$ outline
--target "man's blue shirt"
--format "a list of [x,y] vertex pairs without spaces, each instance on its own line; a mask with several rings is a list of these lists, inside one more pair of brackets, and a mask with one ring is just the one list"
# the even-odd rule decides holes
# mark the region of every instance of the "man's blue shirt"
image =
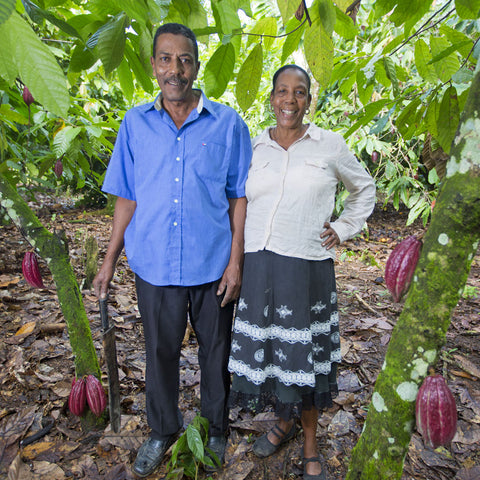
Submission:
[[178,129],[169,115],[161,106],[160,97],[154,102],[133,108],[126,113],[119,130],[113,154],[108,167],[103,186],[104,191],[123,198],[136,201],[136,211],[125,233],[125,249],[131,269],[144,280],[154,285],[194,286],[210,282],[221,277],[230,257],[231,239],[228,199],[245,197],[245,183],[251,158],[251,142],[247,126],[233,108],[208,100],[202,92],[197,108],[192,111],[182,127]]

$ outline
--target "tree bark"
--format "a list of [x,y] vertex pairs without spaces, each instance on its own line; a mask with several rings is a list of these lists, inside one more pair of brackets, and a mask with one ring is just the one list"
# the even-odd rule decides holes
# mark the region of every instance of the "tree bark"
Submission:
[[0,204],[5,210],[8,216],[38,253],[47,263],[52,274],[57,290],[58,299],[64,316],[74,357],[75,370],[77,377],[92,374],[100,378],[100,368],[93,341],[90,327],[81,295],[70,261],[66,241],[60,234],[53,234],[44,227],[16,190],[4,176],[0,174]]
[[476,72],[453,144],[444,182],[440,190],[429,227],[424,238],[424,244],[402,312],[394,329],[382,369],[378,376],[363,431],[352,453],[346,480],[401,479],[404,461],[415,424],[415,402],[418,389],[427,374],[428,367],[436,365],[441,347],[446,343],[446,333],[451,321],[451,315],[463,291],[480,239],[480,100],[480,71]]

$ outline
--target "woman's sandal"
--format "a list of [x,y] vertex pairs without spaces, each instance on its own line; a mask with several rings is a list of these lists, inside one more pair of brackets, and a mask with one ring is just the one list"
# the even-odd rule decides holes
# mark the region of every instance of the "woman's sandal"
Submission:
[[[327,478],[325,468],[320,459],[320,457],[316,456],[317,457],[303,458],[303,464],[304,470],[303,479],[306,480],[327,480]],[[319,474],[314,475],[306,473],[306,465],[310,462],[319,462],[322,467],[322,472]]]
[[[291,429],[286,434],[277,424],[267,433],[258,438],[255,442],[252,449],[256,456],[260,458],[264,458],[269,456],[276,452],[280,447],[282,445],[287,442],[295,436],[296,430],[296,425],[294,421]],[[272,432],[280,441],[277,445],[273,444],[268,438],[268,433]]]

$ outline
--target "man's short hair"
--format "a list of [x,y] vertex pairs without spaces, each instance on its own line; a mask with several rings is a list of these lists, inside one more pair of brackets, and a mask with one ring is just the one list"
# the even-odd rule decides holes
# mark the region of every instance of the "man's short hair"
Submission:
[[198,63],[198,46],[196,37],[192,30],[182,24],[176,23],[167,23],[160,26],[156,31],[153,42],[153,57],[155,57],[156,52],[156,48],[157,38],[162,34],[168,33],[178,35],[182,35],[191,40],[193,45],[195,58],[195,62]]

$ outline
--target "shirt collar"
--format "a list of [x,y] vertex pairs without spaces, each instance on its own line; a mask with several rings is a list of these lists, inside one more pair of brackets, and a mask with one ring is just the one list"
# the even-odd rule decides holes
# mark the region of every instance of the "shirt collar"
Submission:
[[[256,138],[254,142],[255,146],[262,144],[270,145],[277,144],[270,138],[270,131],[272,127],[268,127],[260,134]],[[302,139],[306,138],[308,136],[315,140],[319,140],[321,135],[321,129],[312,123],[310,123]]]
[[[200,114],[204,108],[213,115],[216,115],[212,106],[212,101],[207,98],[203,92],[199,89],[193,89],[193,93],[199,97],[198,103],[196,109],[198,114]],[[161,91],[155,100],[152,105],[155,110],[159,111],[163,111],[162,98],[162,94]]]

